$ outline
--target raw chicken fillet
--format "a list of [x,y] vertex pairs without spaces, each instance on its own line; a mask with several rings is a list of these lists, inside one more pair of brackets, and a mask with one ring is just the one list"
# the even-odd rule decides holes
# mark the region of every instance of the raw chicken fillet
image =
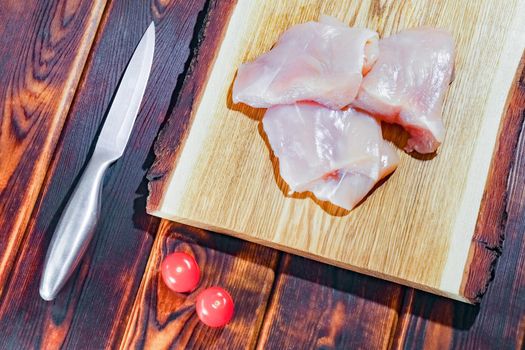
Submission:
[[339,109],[351,103],[357,95],[364,73],[370,70],[378,55],[378,36],[376,32],[366,29],[349,27],[332,17],[322,16],[320,22],[309,22],[293,26],[282,35],[272,50],[258,57],[255,61],[243,64],[239,68],[233,87],[232,96],[234,103],[242,102],[256,108],[265,108],[281,104],[291,104],[298,101],[311,100],[334,109]]
[[344,110],[332,110],[315,103],[296,103],[298,104],[274,106],[268,109],[263,119],[263,126],[275,155],[279,160],[280,174],[292,191],[299,192],[310,191],[319,199],[329,201],[340,207],[350,210],[358,204],[381,178],[394,171],[400,161],[392,145],[383,140],[380,124],[370,116],[352,109]]
[[434,153],[445,138],[445,130],[441,115],[446,92],[452,78],[454,66],[454,44],[452,36],[446,31],[425,27],[407,30],[380,41],[376,32],[367,29],[351,28],[334,18],[322,15],[319,22],[310,22],[293,26],[283,34],[273,48],[253,61],[240,65],[233,87],[232,98],[235,103],[241,102],[257,108],[268,108],[263,119],[263,127],[275,156],[279,159],[280,175],[293,192],[312,192],[318,199],[329,201],[340,207],[351,210],[364,198],[381,179],[395,170],[400,161],[394,147],[382,138],[380,121],[399,124],[411,135],[404,150],[409,152]]
[[410,152],[429,153],[435,152],[444,139],[445,130],[441,115],[444,98],[452,77],[454,64],[454,44],[452,36],[447,32],[439,29],[423,27],[404,31],[381,40],[379,44],[379,57],[372,69],[363,80],[362,85],[354,106],[367,111],[385,122],[400,124],[407,130],[410,136],[405,150]]

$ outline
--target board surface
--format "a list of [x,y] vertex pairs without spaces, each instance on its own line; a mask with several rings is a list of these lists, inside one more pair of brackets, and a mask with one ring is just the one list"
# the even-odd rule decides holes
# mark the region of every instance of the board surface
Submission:
[[[208,63],[197,76],[196,93],[188,113],[167,124],[157,143],[156,152],[158,157],[152,169],[148,210],[152,214],[184,223],[229,234],[343,267],[468,302],[476,301],[486,288],[494,258],[483,249],[490,237],[500,237],[478,214],[498,212],[498,208],[488,208],[483,198],[490,197],[491,186],[490,165],[498,169],[498,158],[506,159],[507,154],[500,154],[492,160],[495,150],[502,148],[498,139],[498,129],[513,128],[503,123],[506,97],[525,44],[525,32],[520,20],[525,14],[525,1],[519,0],[505,2],[481,1],[474,3],[467,1],[314,1],[254,2],[242,1],[224,6],[224,26],[217,29],[217,47],[206,47],[214,53],[203,56]],[[431,159],[418,159],[401,152],[401,163],[397,171],[361,205],[349,214],[301,195],[288,196],[286,187],[278,175],[277,163],[265,143],[259,122],[265,111],[231,103],[231,86],[239,64],[269,50],[280,34],[291,25],[317,19],[321,13],[332,15],[352,25],[373,28],[384,37],[401,29],[424,24],[443,27],[453,32],[457,45],[456,76],[447,97],[443,115],[448,134],[437,156]]]

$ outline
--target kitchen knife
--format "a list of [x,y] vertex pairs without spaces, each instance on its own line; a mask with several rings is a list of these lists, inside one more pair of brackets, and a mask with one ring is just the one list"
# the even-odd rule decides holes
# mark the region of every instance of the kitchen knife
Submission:
[[120,83],[97,141],[95,150],[61,216],[47,252],[39,293],[42,298],[48,301],[53,300],[77,266],[86,250],[93,236],[100,209],[101,193],[105,171],[110,165],[122,156],[134,125],[150,74],[153,59],[155,43],[155,27],[153,21],[144,34],[133,54]]

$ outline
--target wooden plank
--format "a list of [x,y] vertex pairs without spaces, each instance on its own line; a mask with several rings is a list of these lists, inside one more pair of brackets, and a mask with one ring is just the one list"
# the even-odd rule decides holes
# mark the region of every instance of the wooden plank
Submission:
[[[492,175],[495,193],[486,193],[496,204],[502,202],[505,208],[502,215],[497,211],[486,211],[484,221],[493,221],[485,225],[486,230],[492,233],[482,247],[489,253],[496,255],[502,254],[497,263],[494,280],[491,284],[479,307],[463,305],[414,291],[407,294],[395,339],[395,348],[484,349],[522,349],[525,345],[525,330],[523,321],[525,313],[525,272],[523,268],[525,257],[525,185],[525,55],[510,95],[507,111],[507,122],[503,128],[505,137],[501,139]],[[500,176],[498,168],[512,167],[510,176]],[[514,154],[510,162],[504,160],[509,152]],[[500,181],[505,183],[505,187],[500,192]],[[503,230],[505,235],[498,235]]]
[[391,343],[403,295],[401,286],[295,256],[285,254],[271,302],[266,314],[257,349],[308,349],[312,348],[333,349],[387,349]]
[[[152,160],[151,147],[168,110],[178,94],[179,74],[183,76],[197,19],[205,1],[122,1],[112,1],[108,6],[82,81],[71,110],[44,187],[29,224],[26,239],[20,247],[17,261],[7,282],[0,306],[0,344],[9,348],[105,348],[119,343],[144,271],[159,221],[145,213],[146,189],[145,173]],[[61,211],[93,147],[93,143],[120,77],[139,40],[152,20],[156,22],[157,39],[153,69],[133,133],[124,155],[109,171],[103,191],[102,213],[93,242],[79,269],[54,302],[44,302],[39,298],[38,288],[44,256]]]
[[[163,221],[156,238],[143,281],[139,290],[120,349],[127,349],[208,348],[227,349],[251,349],[255,345],[272,286],[279,253],[274,250],[232,238],[181,225]],[[160,265],[164,256],[174,251],[185,251],[195,256],[201,270],[201,283],[194,292],[187,294],[174,293],[165,286],[159,272]],[[196,296],[204,289],[215,285],[221,286],[230,292],[235,302],[235,314],[231,323],[223,329],[210,328],[199,322],[194,306]]]
[[[475,7],[469,0],[426,1],[386,1],[379,6],[376,1],[322,1],[252,2],[239,0],[232,13],[224,38],[214,54],[215,60],[196,99],[188,122],[183,126],[184,142],[170,150],[174,155],[159,154],[162,171],[155,180],[148,212],[175,221],[228,234],[363,273],[369,274],[467,302],[477,302],[486,287],[492,259],[478,245],[486,239],[476,231],[476,223],[505,105],[506,96],[500,92],[509,90],[525,44],[525,30],[521,24],[525,13],[525,0],[515,0],[504,3],[487,0],[476,2]],[[230,103],[231,84],[240,63],[254,58],[271,47],[282,32],[291,25],[318,18],[321,13],[334,15],[352,25],[366,26],[386,35],[403,28],[424,24],[448,28],[453,34],[457,44],[456,77],[448,95],[444,110],[444,120],[448,130],[446,140],[435,158],[425,161],[403,153],[399,169],[360,206],[347,215],[333,215],[305,196],[289,196],[279,180],[277,162],[271,155],[261,135],[260,120],[264,111]],[[171,133],[181,134],[180,130],[166,132],[158,143],[169,144]]]
[[0,241],[0,297],[3,293],[6,280],[24,235],[24,231],[43,181],[78,83],[101,17],[105,4],[104,0],[84,2],[62,1],[23,1],[11,0],[2,2],[0,14],[0,72],[0,107],[3,111],[0,115],[0,221],[1,228]]

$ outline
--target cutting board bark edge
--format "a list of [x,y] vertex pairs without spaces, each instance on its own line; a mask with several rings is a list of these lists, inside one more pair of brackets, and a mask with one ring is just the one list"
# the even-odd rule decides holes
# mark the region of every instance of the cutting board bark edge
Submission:
[[504,231],[506,222],[507,184],[520,134],[522,130],[525,117],[523,109],[525,105],[525,50],[522,55],[509,91],[498,133],[497,143],[494,150],[474,233],[471,241],[468,258],[460,291],[465,297],[473,303],[480,302],[494,276],[497,261],[502,252],[504,240]]
[[152,214],[162,205],[163,195],[170,181],[172,170],[176,165],[191,127],[193,117],[205,89],[207,80],[210,74],[228,25],[229,20],[237,2],[236,0],[213,0],[210,5],[198,36],[196,51],[191,59],[189,69],[175,106],[171,114],[167,116],[166,124],[160,131],[154,146],[155,159],[146,176],[148,181],[148,195],[146,209],[148,213]]

